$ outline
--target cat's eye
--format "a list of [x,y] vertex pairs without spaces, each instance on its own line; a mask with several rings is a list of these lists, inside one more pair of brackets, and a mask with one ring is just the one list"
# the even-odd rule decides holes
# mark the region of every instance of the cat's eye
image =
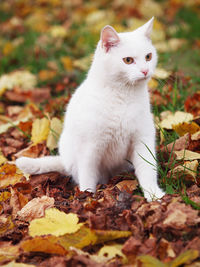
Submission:
[[123,58],[124,63],[128,64],[132,64],[134,61],[135,60],[131,57],[127,57]]
[[152,53],[148,53],[145,57],[146,61],[150,61],[152,58]]

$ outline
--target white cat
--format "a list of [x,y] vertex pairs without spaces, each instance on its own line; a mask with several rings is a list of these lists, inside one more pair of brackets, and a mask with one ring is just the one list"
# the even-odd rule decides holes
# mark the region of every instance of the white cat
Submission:
[[34,159],[23,157],[16,160],[17,166],[25,172],[31,174],[40,174],[45,172],[56,171],[71,175],[82,191],[86,190],[95,192],[97,183],[106,183],[111,176],[117,174],[121,171],[130,169],[130,165],[129,161],[133,163],[136,175],[143,190],[145,198],[149,201],[155,198],[161,198],[165,193],[158,187],[157,178],[155,154],[155,129],[152,114],[151,115],[147,83],[155,69],[157,61],[157,56],[156,51],[150,40],[150,36],[153,24],[153,18],[141,27],[132,32],[122,33],[118,33],[110,26],[105,26],[101,32],[101,37],[96,49],[93,61],[88,73],[86,80],[81,84],[72,97],[67,109],[65,116],[64,127],[59,143],[59,156],[51,156],[42,158]]

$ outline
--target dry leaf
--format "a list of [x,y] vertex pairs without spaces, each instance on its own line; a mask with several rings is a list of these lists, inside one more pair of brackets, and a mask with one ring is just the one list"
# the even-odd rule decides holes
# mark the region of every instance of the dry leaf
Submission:
[[193,115],[189,113],[178,111],[177,112],[168,114],[167,117],[160,122],[160,127],[162,128],[169,129],[169,130],[173,129],[173,126],[179,124],[179,123],[188,122],[192,120],[193,119]]
[[16,173],[17,170],[15,165],[9,164],[7,163],[0,167],[0,188],[4,188],[10,185],[13,185],[17,183],[21,182],[25,180],[25,177],[21,174]]
[[122,249],[123,245],[115,243],[116,244],[109,245],[105,245],[99,250],[97,256],[98,254],[98,257],[102,258],[104,257],[108,259],[106,260],[110,260],[116,257],[117,256],[121,257],[123,259],[123,263],[126,263],[127,261],[127,259],[125,255],[123,254]]
[[7,160],[3,155],[0,155],[0,165],[4,164]]
[[19,210],[20,210],[26,205],[28,201],[27,197],[26,197],[16,189],[11,187],[11,193],[10,204],[12,208],[12,216],[15,218]]
[[2,267],[36,267],[36,265],[28,264],[21,263],[17,263],[13,261],[5,265],[2,265]]
[[61,120],[57,119],[59,118],[54,117],[54,119],[53,117],[50,123],[50,130],[47,140],[47,147],[51,150],[55,149],[57,146],[60,135],[62,131],[63,124],[62,124]]
[[49,133],[50,127],[50,123],[48,119],[47,118],[43,118],[41,119],[36,119],[33,123],[32,125],[31,140],[33,143],[35,145],[47,139]]
[[171,262],[170,263],[170,267],[176,267],[184,265],[185,267],[185,264],[189,264],[190,263],[197,258],[198,258],[199,254],[200,253],[196,250],[190,250],[186,251],[181,254],[175,259]]
[[67,214],[58,210],[54,208],[50,208],[52,209],[45,210],[45,217],[31,221],[29,228],[29,232],[30,236],[34,237],[35,236],[46,235],[50,234],[56,236],[61,236],[67,233],[74,233],[78,231],[83,224],[82,223],[78,223],[78,216],[75,214],[71,213]]
[[31,221],[34,219],[43,217],[45,214],[45,210],[54,206],[54,198],[52,198],[47,196],[43,196],[40,198],[35,198],[30,201],[19,211],[17,213],[19,219],[25,221]]
[[62,255],[66,255],[67,253],[67,251],[59,244],[55,242],[57,242],[57,238],[54,236],[39,236],[32,239],[29,239],[21,242],[21,248],[26,252],[42,252],[46,253]]
[[195,152],[188,150],[182,150],[180,151],[174,151],[175,155],[176,153],[177,159],[178,160],[199,160],[200,158],[200,153]]
[[188,180],[192,180],[196,181],[197,174],[198,162],[199,161],[195,160],[193,161],[187,161],[183,163],[185,164],[176,167],[172,170],[169,172],[170,178],[171,176],[171,174],[174,178],[178,178],[183,175],[184,175],[184,178]]
[[181,123],[178,123],[180,124],[174,125],[172,126],[173,130],[175,130],[179,136],[182,136],[186,134],[187,133],[193,134],[199,131],[200,131],[200,126],[194,122],[189,123],[185,122]]
[[52,79],[57,75],[57,71],[53,70],[41,70],[38,75],[40,80],[43,81],[51,80]]
[[65,56],[66,57],[61,57],[61,61],[66,71],[70,71],[69,72],[73,70],[73,61],[71,57]]
[[115,185],[120,191],[125,191],[129,193],[131,193],[136,189],[138,184],[137,180],[124,180],[120,182]]

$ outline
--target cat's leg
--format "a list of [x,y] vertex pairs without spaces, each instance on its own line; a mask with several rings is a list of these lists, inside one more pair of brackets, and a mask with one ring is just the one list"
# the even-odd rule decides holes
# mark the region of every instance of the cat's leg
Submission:
[[63,166],[61,162],[60,156],[47,156],[45,157],[40,158],[36,158],[22,157],[17,159],[16,162],[17,167],[23,171],[24,172],[30,174],[39,174],[47,172],[56,171],[61,173],[66,174],[66,171]]
[[149,201],[159,199],[163,197],[165,193],[159,188],[157,181],[157,168],[156,159],[154,140],[154,136],[149,136],[147,137],[139,140],[135,140],[134,148],[133,150],[132,161],[135,169],[135,173],[138,179],[140,185],[144,193],[145,198]]
[[97,157],[97,153],[96,152],[92,153],[88,152],[90,153],[84,153],[81,158],[78,162],[78,179],[79,187],[81,191],[86,191],[95,192],[96,190],[96,186],[100,180],[99,162]]

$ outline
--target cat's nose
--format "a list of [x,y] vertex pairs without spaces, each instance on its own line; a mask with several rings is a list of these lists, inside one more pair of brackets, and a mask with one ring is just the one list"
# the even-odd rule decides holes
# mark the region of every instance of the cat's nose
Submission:
[[143,76],[147,76],[148,73],[148,69],[144,69],[140,71],[145,75]]

